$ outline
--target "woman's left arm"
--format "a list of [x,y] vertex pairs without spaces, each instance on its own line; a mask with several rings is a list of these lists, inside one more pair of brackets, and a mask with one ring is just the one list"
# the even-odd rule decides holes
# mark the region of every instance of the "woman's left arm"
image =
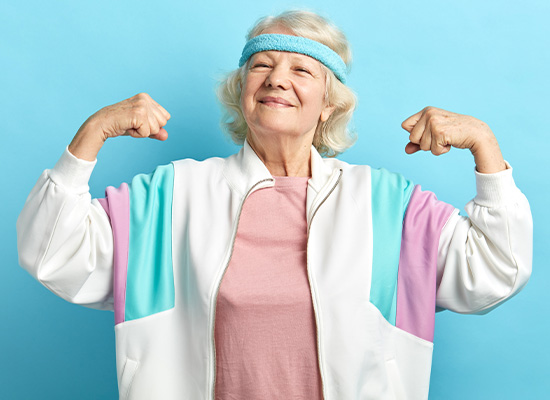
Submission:
[[483,173],[495,173],[507,168],[495,136],[487,124],[480,120],[471,116],[459,114],[433,107],[427,107],[408,118],[402,123],[402,127],[410,133],[409,137],[410,141],[405,148],[406,153],[412,154],[420,150],[430,151],[436,156],[446,153],[453,147],[461,149],[469,149],[473,154],[477,171]]
[[485,123],[473,117],[454,113],[432,107],[428,107],[403,122],[401,126],[411,134],[405,150],[409,155],[421,149],[439,155],[448,152],[451,147],[470,149],[476,162],[476,176],[477,196],[464,207],[469,217],[460,216],[456,210],[442,229],[438,251],[437,282],[437,306],[463,313],[473,313],[486,311],[517,293],[527,282],[531,273],[532,253],[532,219],[528,201],[514,183],[511,167],[504,161],[495,136]]

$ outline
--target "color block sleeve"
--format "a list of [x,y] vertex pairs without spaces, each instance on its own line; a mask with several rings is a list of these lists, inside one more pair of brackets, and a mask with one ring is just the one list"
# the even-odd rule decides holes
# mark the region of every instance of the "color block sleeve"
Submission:
[[70,302],[98,309],[113,309],[113,236],[108,215],[98,200],[92,200],[89,191],[88,180],[96,163],[77,159],[66,148],[64,153],[53,169],[44,171],[29,195],[17,221],[17,233],[19,260],[20,265],[47,288],[59,296]]
[[477,196],[464,207],[469,217],[460,216],[457,210],[453,213],[442,230],[438,251],[437,272],[437,306],[461,313],[483,313],[509,298],[522,289],[530,277],[532,260],[532,218],[528,200],[516,186],[512,176],[512,168],[507,164],[508,169],[494,174],[483,174],[476,172]]
[[415,186],[409,201],[403,223],[397,291],[396,322],[397,327],[433,343],[433,338],[436,304],[436,289],[438,246],[443,228],[455,208],[437,199],[431,191],[422,191],[420,186]]

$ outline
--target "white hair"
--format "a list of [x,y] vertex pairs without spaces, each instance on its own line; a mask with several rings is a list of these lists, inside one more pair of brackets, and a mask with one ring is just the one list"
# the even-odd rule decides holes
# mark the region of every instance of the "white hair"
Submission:
[[[326,122],[319,121],[313,140],[313,144],[319,153],[329,157],[333,157],[345,151],[355,143],[356,135],[348,128],[357,100],[352,90],[337,79],[331,70],[321,64],[326,76],[326,82],[325,103],[335,108]],[[348,42],[342,31],[326,19],[312,12],[304,11],[287,11],[275,16],[269,16],[259,19],[246,36],[247,41],[272,27],[284,27],[296,35],[320,42],[335,51],[343,59],[349,71],[351,63],[351,50]],[[243,144],[248,133],[248,127],[242,112],[240,101],[242,85],[246,77],[249,61],[241,67],[229,73],[219,86],[217,92],[218,97],[225,110],[222,120],[222,127],[231,137],[236,144]]]

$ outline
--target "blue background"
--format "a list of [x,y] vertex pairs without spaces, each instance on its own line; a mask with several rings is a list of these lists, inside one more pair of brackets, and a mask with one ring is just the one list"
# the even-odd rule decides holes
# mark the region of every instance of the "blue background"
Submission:
[[299,6],[315,10],[334,21],[347,34],[354,51],[354,63],[349,82],[360,98],[353,124],[360,135],[356,146],[340,157],[348,162],[366,163],[399,172],[437,194],[439,198],[460,208],[475,195],[473,160],[469,152],[456,150],[438,158],[425,153],[408,156],[403,151],[408,135],[400,126],[403,120],[429,105],[476,117],[486,122],[497,136],[506,159],[512,164],[517,184],[529,198],[533,210],[535,240],[533,273],[529,285],[514,299],[485,316],[466,316],[445,312],[437,314],[434,358],[430,399],[542,399],[550,393],[548,336],[549,328],[549,218],[546,209],[550,188],[548,181],[548,107],[550,51],[550,3],[544,0],[513,2],[467,0],[451,2],[434,0],[261,2],[257,1],[93,1],[3,1],[0,5],[0,86],[2,194],[0,212],[0,324],[0,399],[115,399],[117,391],[115,364],[113,314],[72,305],[52,295],[17,265],[15,222],[27,196],[43,169],[52,167],[81,124],[98,109],[146,91],[173,115],[166,128],[170,135],[168,142],[122,138],[109,141],[102,151],[90,185],[93,197],[103,197],[103,188],[129,180],[134,175],[182,157],[227,156],[239,150],[219,131],[220,110],[213,91],[217,80],[237,65],[246,32],[260,16]]

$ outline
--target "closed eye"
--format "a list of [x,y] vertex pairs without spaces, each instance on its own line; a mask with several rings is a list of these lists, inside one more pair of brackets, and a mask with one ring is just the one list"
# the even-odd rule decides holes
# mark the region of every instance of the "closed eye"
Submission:
[[253,65],[252,68],[269,68],[269,65],[268,65],[264,63],[257,63]]
[[306,74],[312,75],[312,74],[307,68],[301,67],[296,67],[295,70],[299,72],[308,73]]

